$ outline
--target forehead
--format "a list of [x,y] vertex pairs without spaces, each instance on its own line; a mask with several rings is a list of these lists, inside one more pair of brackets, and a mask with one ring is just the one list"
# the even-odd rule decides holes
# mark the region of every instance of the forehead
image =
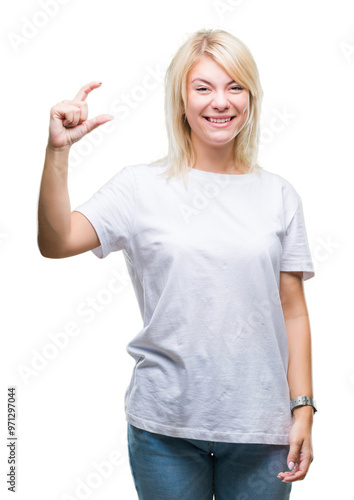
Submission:
[[216,81],[225,80],[229,81],[231,78],[225,70],[217,63],[208,56],[202,56],[193,66],[189,72],[188,77],[188,82],[191,83],[194,79],[199,77],[203,79],[204,78],[212,82],[214,80]]

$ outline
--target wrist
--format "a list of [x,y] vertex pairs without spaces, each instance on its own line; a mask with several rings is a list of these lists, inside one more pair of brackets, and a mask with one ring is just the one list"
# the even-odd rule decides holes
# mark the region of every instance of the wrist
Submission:
[[54,170],[59,172],[67,176],[68,172],[69,154],[70,147],[57,148],[52,146],[49,143],[46,148],[45,158],[44,165],[44,171],[48,171],[52,172]]
[[301,406],[295,407],[292,411],[292,413],[294,421],[300,421],[313,422],[314,410],[312,406],[310,405],[303,405],[305,406]]
[[57,147],[54,146],[48,142],[46,148],[47,152],[51,153],[52,154],[63,153],[67,153],[70,151],[71,145],[68,145]]

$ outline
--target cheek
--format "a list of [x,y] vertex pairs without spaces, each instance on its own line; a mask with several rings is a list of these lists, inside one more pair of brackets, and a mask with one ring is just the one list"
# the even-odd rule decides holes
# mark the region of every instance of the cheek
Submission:
[[188,109],[190,114],[199,114],[201,111],[202,107],[200,103],[196,100],[191,100]]
[[243,115],[247,116],[249,108],[249,98],[247,95],[247,97],[241,105],[241,107]]
[[190,104],[187,109],[186,114],[188,121],[190,121],[192,123],[198,123],[200,116],[202,112],[202,108],[195,103],[190,103]]
[[243,116],[246,117],[247,117],[249,108],[248,102],[243,109]]

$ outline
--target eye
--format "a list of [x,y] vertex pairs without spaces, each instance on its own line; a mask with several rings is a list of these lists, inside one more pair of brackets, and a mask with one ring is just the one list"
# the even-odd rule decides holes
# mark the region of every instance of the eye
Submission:
[[[233,89],[237,91],[242,91],[243,89],[242,87],[238,86],[234,86],[230,88]],[[200,87],[196,89],[197,91],[204,92],[206,90],[210,90],[206,87]]]

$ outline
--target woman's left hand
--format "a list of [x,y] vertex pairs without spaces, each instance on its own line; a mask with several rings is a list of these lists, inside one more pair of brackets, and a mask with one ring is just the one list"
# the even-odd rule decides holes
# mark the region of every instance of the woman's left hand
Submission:
[[291,482],[304,479],[314,458],[312,447],[312,439],[311,435],[312,429],[312,420],[304,419],[299,418],[293,422],[289,437],[290,450],[287,459],[288,467],[291,461],[295,464],[293,470],[285,472],[280,472],[277,477],[283,479],[283,482]]

